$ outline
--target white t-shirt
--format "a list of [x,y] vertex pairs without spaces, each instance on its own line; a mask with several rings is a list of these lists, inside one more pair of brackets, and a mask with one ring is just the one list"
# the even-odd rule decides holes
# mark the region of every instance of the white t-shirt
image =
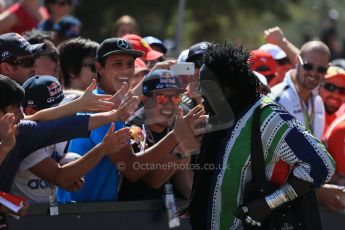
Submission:
[[25,197],[29,199],[29,202],[34,204],[37,203],[49,203],[49,197],[52,193],[54,189],[48,182],[37,176],[30,171],[30,168],[34,166],[46,158],[51,157],[57,161],[64,155],[64,150],[67,142],[62,142],[60,143],[43,148],[36,151],[31,154],[23,160],[15,177],[13,181],[11,189],[11,193]]
[[[271,90],[271,94],[268,95],[274,100],[283,106],[288,112],[294,116],[304,125],[306,124],[301,103],[294,84],[291,79],[293,69],[287,72],[283,82],[274,86]],[[314,107],[314,114],[311,126],[312,128],[311,132],[317,139],[321,141],[324,129],[325,124],[325,111],[323,102],[321,98],[318,94],[318,87],[312,91],[312,95],[308,101],[308,113],[311,114],[311,108]]]

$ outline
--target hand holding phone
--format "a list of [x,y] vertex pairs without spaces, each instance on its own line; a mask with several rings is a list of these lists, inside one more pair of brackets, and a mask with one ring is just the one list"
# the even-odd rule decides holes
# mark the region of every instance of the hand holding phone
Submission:
[[180,62],[182,63],[177,63],[170,66],[170,70],[172,71],[177,75],[194,75],[195,70],[195,66],[193,62]]

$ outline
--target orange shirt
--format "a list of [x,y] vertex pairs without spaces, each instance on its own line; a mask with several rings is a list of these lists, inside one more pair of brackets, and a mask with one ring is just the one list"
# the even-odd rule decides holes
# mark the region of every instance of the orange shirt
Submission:
[[339,174],[345,174],[345,114],[343,114],[343,115],[336,119],[329,128],[329,129],[326,134],[325,143],[327,149],[335,161],[336,163],[336,173]]
[[326,112],[325,115],[325,126],[323,135],[322,140],[324,143],[325,141],[327,132],[330,126],[333,122],[335,120],[339,117],[345,113],[345,104],[343,104],[335,113],[331,114],[330,114]]

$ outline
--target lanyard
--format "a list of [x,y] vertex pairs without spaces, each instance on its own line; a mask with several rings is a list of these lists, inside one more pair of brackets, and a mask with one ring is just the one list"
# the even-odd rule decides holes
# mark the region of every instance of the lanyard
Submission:
[[311,106],[311,110],[310,114],[309,114],[307,105],[301,98],[299,87],[297,83],[292,78],[292,82],[294,83],[296,91],[300,101],[301,108],[303,115],[305,126],[311,133],[313,133],[313,129],[314,117],[315,113],[314,102],[313,97],[311,92],[311,96],[308,97],[307,102],[310,101]]
[[313,100],[310,100],[311,107],[311,111],[309,115],[308,110],[308,109],[305,103],[300,99],[301,109],[302,109],[304,120],[306,128],[312,132],[313,134],[313,129],[314,117],[315,113]]

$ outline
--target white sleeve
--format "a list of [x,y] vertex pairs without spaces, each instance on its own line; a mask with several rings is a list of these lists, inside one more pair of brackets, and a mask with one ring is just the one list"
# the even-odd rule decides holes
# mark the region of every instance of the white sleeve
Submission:
[[29,169],[43,160],[49,157],[50,157],[50,153],[49,155],[45,150],[45,148],[42,148],[32,153],[25,158],[20,165],[19,168],[18,172],[22,172],[27,170]]

